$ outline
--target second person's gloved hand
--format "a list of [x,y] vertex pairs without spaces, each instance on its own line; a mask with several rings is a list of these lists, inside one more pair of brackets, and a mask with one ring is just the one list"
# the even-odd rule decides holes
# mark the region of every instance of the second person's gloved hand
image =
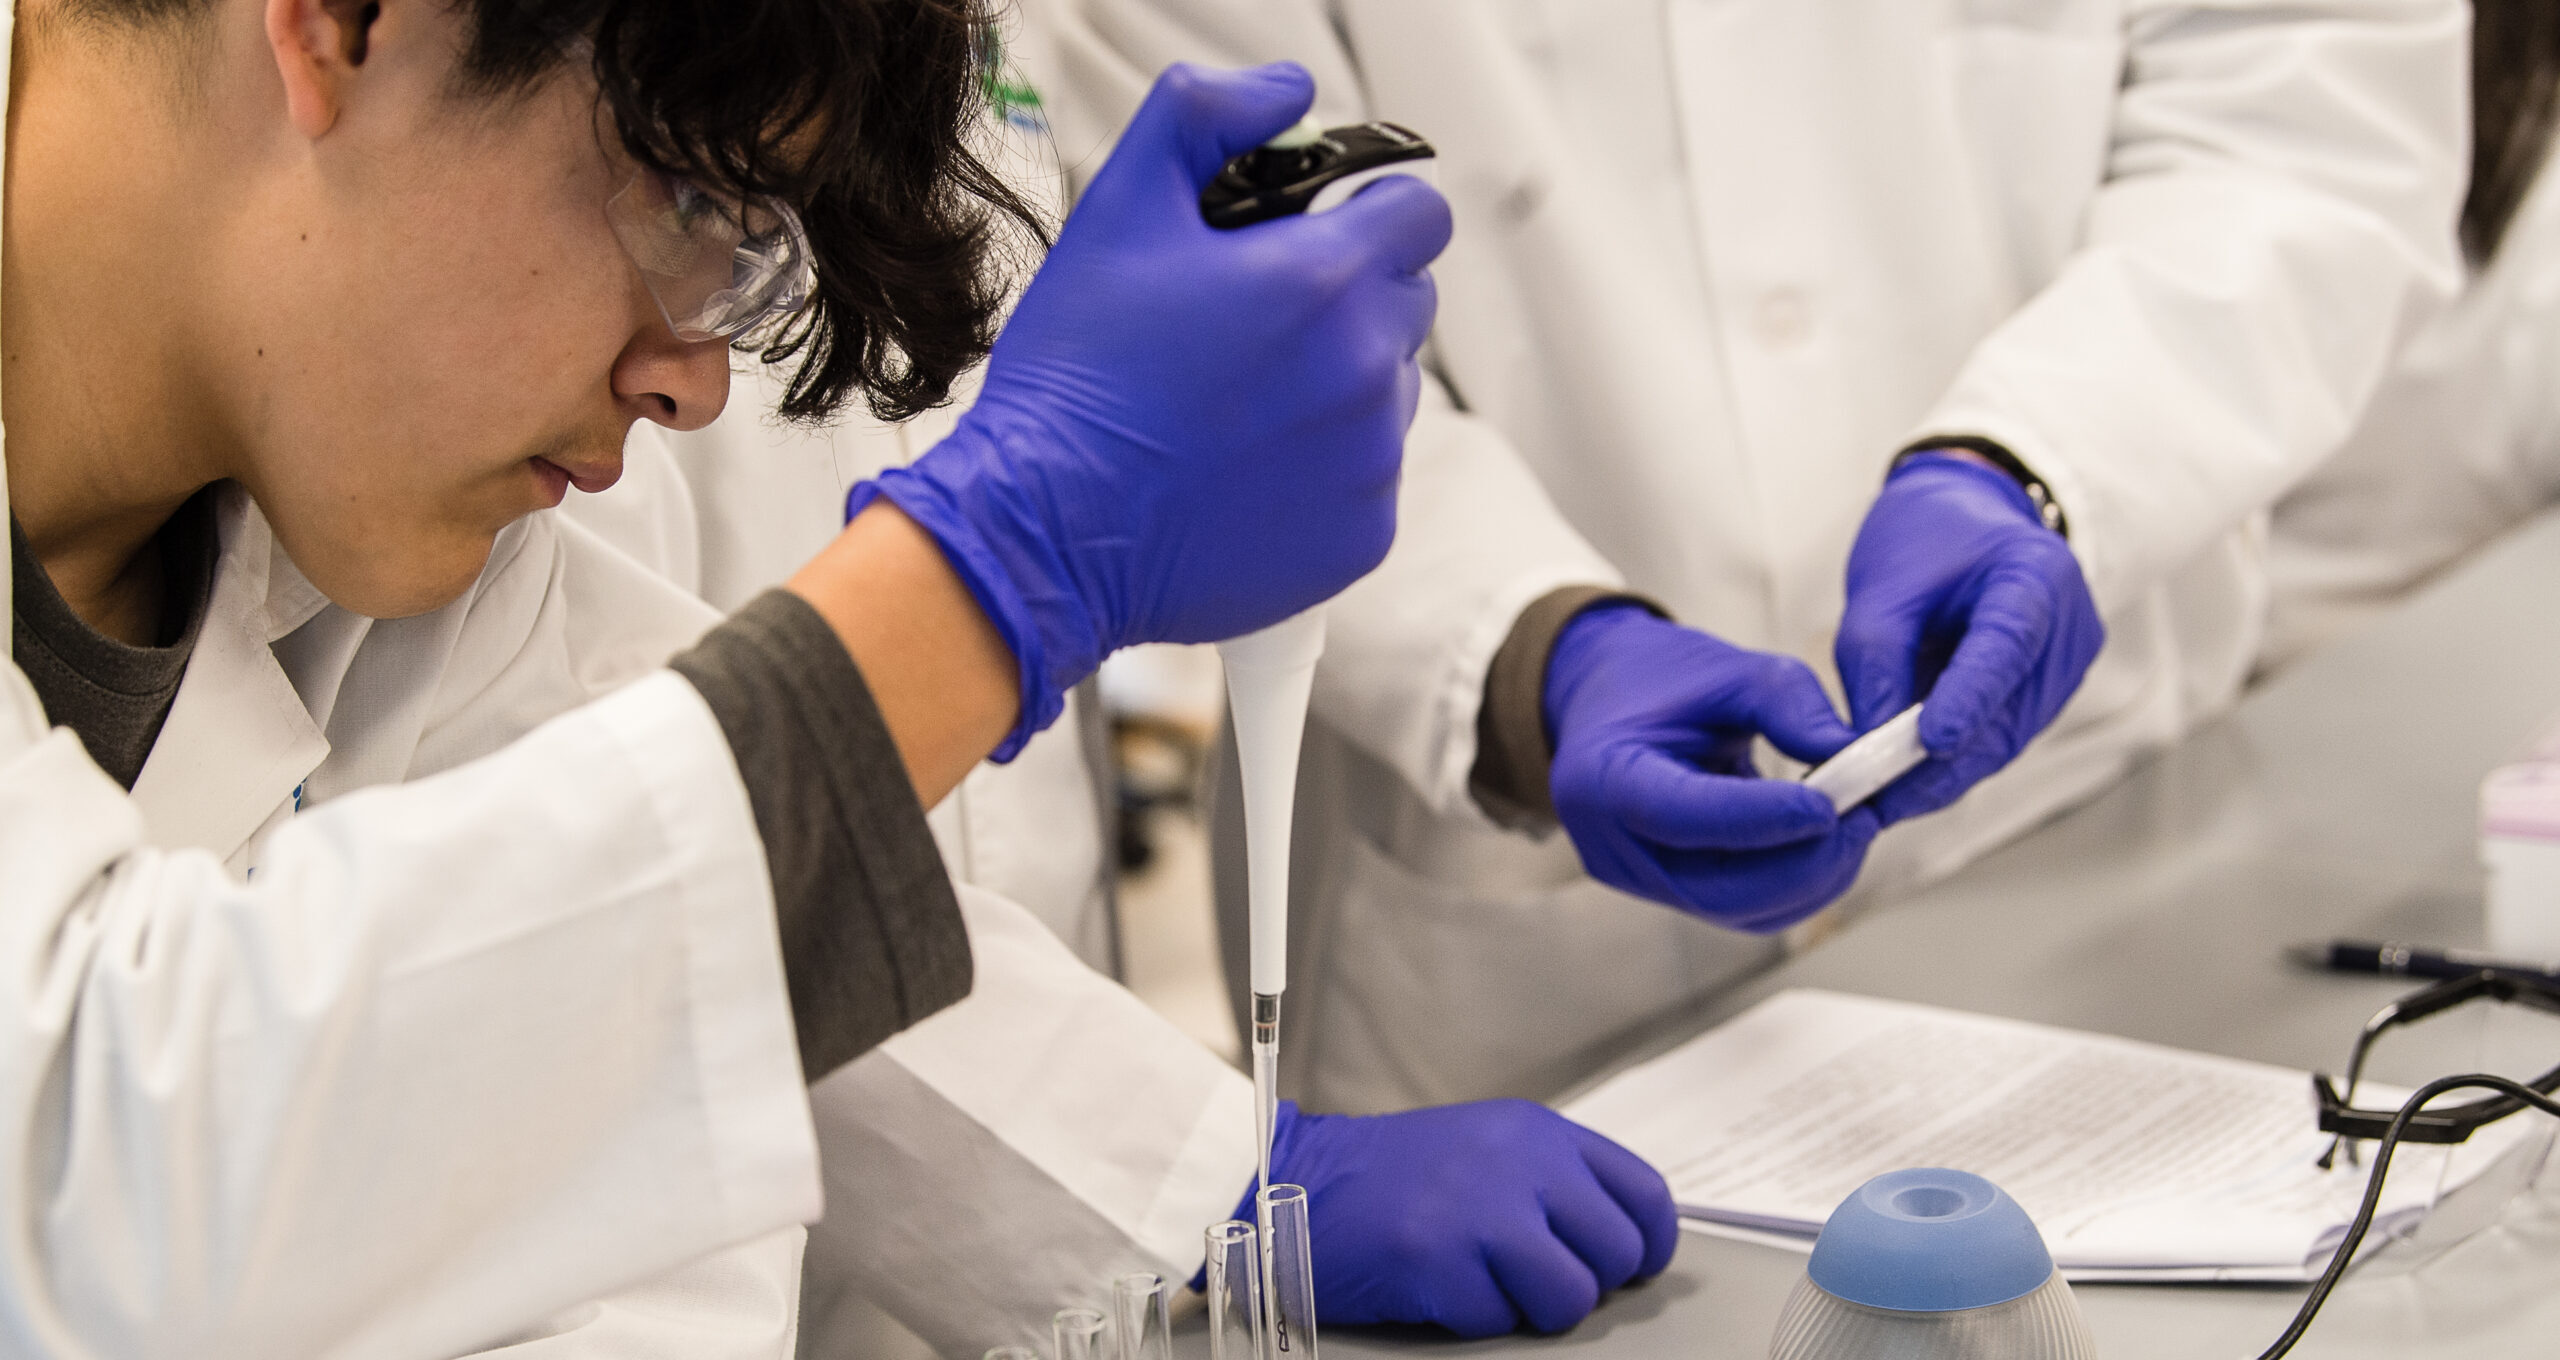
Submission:
[[1466,1337],[1491,1336],[1526,1326],[1550,1334],[1574,1326],[1613,1288],[1660,1273],[1670,1262],[1679,1234],[1675,1207],[1662,1176],[1632,1152],[1542,1106],[1511,1099],[1377,1116],[1305,1115],[1284,1101],[1275,1133],[1273,1178],[1307,1189],[1317,1316],[1321,1324],[1429,1323]]
[[854,489],[848,516],[882,494],[933,533],[1023,667],[1022,719],[999,759],[1056,716],[1063,694],[1114,650],[1140,642],[1222,640],[1274,623],[1332,596],[1378,563],[1392,538],[1403,438],[1419,397],[1417,354],[1435,317],[1436,293],[1426,272],[1452,231],[1448,206],[1432,188],[1408,176],[1380,180],[1334,211],[1221,232],[1202,221],[1197,198],[1225,162],[1290,126],[1312,104],[1312,81],[1300,67],[1280,65],[1233,73],[1177,65],[1163,75],[1083,197],[993,349],[981,395],[951,436],[914,464]]
[[2059,714],[2102,648],[2106,634],[2074,554],[2059,533],[2047,527],[2020,483],[2001,470],[1953,453],[1924,453],[1906,459],[1892,472],[1861,528],[1847,566],[1847,602],[1834,653],[1855,723],[1865,731],[1924,698],[1918,734],[1932,758],[1871,801],[1886,824],[1940,809],[2009,762]]
[[1549,788],[1560,820],[1592,876],[1619,889],[1741,929],[1772,932],[1809,915],[1850,887],[1880,823],[1863,807],[1841,818],[1823,795],[1796,782],[1758,778],[1751,761],[1751,739],[1761,734],[1785,754],[1812,764],[1832,755],[1853,739],[1809,669],[1791,658],[1752,652],[1665,620],[1632,603],[1604,604],[1574,617],[1559,634],[1548,664],[1543,704],[1554,751]]

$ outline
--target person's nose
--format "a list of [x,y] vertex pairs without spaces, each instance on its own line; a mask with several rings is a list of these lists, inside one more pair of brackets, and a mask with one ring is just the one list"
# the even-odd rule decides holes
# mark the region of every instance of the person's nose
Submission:
[[680,431],[697,430],[710,424],[724,408],[730,384],[730,347],[723,339],[689,342],[678,339],[660,316],[651,315],[634,333],[612,369],[612,389],[617,402],[628,415]]

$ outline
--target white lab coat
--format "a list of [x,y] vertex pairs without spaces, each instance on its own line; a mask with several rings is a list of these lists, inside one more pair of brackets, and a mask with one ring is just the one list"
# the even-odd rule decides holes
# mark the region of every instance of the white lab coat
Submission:
[[2449,0],[1038,0],[1055,32],[1052,108],[1068,166],[1086,165],[1164,62],[1297,59],[1315,71],[1325,117],[1387,116],[1433,138],[1458,234],[1440,263],[1436,360],[1457,405],[1426,406],[1410,441],[1399,539],[1381,569],[1335,602],[1302,785],[1286,1083],[1319,1106],[1364,1109],[1500,1093],[1549,1094],[1641,1027],[1768,960],[1767,947],[1611,892],[1586,879],[1562,836],[1537,844],[1494,831],[1466,792],[1485,666],[1521,607],[1558,584],[1623,582],[1731,641],[1800,655],[1828,678],[1847,550],[1894,451],[1925,434],[1983,434],[2009,446],[2056,491],[2112,640],[2069,710],[2018,764],[1951,811],[1887,834],[1871,860],[1862,898],[1940,874],[2083,795],[2232,699],[2255,652],[2264,611],[2264,511],[2345,437],[2407,324],[2455,281],[2467,10]]
[[2432,319],[2401,352],[2347,445],[2275,507],[2269,542],[2270,616],[2259,667],[2269,671],[2377,618],[2401,597],[2505,530],[2560,498],[2560,157],[2555,155],[2517,213],[2499,252],[2450,309]]
[[[732,756],[705,704],[659,664],[714,619],[706,607],[554,513],[511,525],[465,598],[418,619],[373,622],[332,606],[296,572],[243,495],[221,505],[222,557],[200,642],[162,735],[130,796],[100,774],[68,731],[49,731],[23,674],[0,665],[0,1069],[0,1197],[21,1224],[0,1249],[0,1354],[34,1357],[438,1357],[506,1341],[522,1359],[787,1356],[796,1314],[800,1227],[820,1213],[819,1136],[858,1155],[828,1161],[826,1232],[847,1234],[906,1323],[952,1353],[1025,1338],[1116,1268],[1193,1269],[1202,1225],[1227,1214],[1251,1170],[1250,1100],[1240,1077],[1074,960],[1019,908],[971,887],[960,894],[976,958],[976,993],[809,1091],[802,1086],[760,844]],[[951,1256],[928,1264],[913,1239],[930,1233]]]
[[[547,517],[508,530],[480,587],[438,614],[380,625],[329,606],[284,560],[255,510],[235,491],[221,506],[223,555],[198,647],[161,737],[130,797],[97,771],[68,731],[47,732],[22,674],[0,672],[0,878],[9,902],[0,971],[0,1097],[8,1107],[7,1196],[27,1225],[0,1262],[0,1351],[27,1356],[443,1356],[502,1339],[557,1310],[758,1237],[669,1281],[761,1279],[764,1355],[787,1343],[791,1314],[773,1296],[819,1203],[815,1150],[752,819],[724,740],[692,690],[613,637],[698,633],[707,613],[611,554],[566,552]],[[564,1323],[526,1354],[595,1356]],[[605,604],[621,619],[601,639],[577,626]],[[507,746],[543,718],[614,692]],[[734,1321],[742,1294],[707,1311]],[[444,772],[397,790],[355,791]]]
[[[203,638],[162,737],[129,799],[94,770],[67,732],[45,737],[15,668],[4,678],[22,708],[0,761],[0,874],[22,928],[6,945],[28,1033],[4,1055],[20,1100],[42,1102],[48,1062],[76,1062],[90,1096],[22,1149],[15,1203],[52,1205],[49,1229],[0,1276],[0,1309],[67,1313],[28,1355],[161,1355],[180,1336],[212,1336],[187,1353],[438,1356],[504,1337],[546,1313],[745,1236],[763,1239],[540,1326],[510,1357],[788,1356],[798,1301],[800,1221],[817,1215],[817,1141],[827,1146],[829,1233],[899,1242],[926,1225],[984,1252],[930,1275],[885,1243],[855,1258],[906,1323],[952,1351],[1019,1336],[1115,1268],[1192,1269],[1199,1227],[1225,1214],[1251,1170],[1250,1102],[1241,1078],[1075,960],[1019,908],[973,889],[963,892],[978,968],[974,996],[820,1084],[814,1136],[778,969],[760,851],[727,747],[691,688],[653,668],[713,619],[708,609],[552,514],[511,526],[471,595],[422,619],[375,623],[326,605],[275,548],[255,510],[235,492],[223,508],[225,552]],[[528,741],[508,738],[599,693]]]

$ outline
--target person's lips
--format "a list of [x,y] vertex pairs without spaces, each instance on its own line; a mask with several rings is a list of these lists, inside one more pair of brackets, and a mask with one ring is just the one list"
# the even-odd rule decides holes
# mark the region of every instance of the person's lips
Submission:
[[[589,494],[599,493],[613,486],[623,471],[619,458],[608,460],[571,460],[548,457],[537,457],[530,460],[548,483],[555,479]],[[564,486],[558,494],[566,494]]]

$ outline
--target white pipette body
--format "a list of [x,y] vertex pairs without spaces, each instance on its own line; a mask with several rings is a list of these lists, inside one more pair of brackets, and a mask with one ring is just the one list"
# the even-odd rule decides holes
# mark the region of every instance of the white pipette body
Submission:
[[1324,613],[1320,607],[1249,635],[1219,644],[1228,690],[1245,818],[1249,924],[1249,986],[1253,995],[1251,1047],[1257,1103],[1261,1184],[1270,1184],[1270,1156],[1276,1110],[1277,1033],[1281,995],[1285,991],[1288,926],[1289,860],[1297,771],[1314,671],[1324,647]]

